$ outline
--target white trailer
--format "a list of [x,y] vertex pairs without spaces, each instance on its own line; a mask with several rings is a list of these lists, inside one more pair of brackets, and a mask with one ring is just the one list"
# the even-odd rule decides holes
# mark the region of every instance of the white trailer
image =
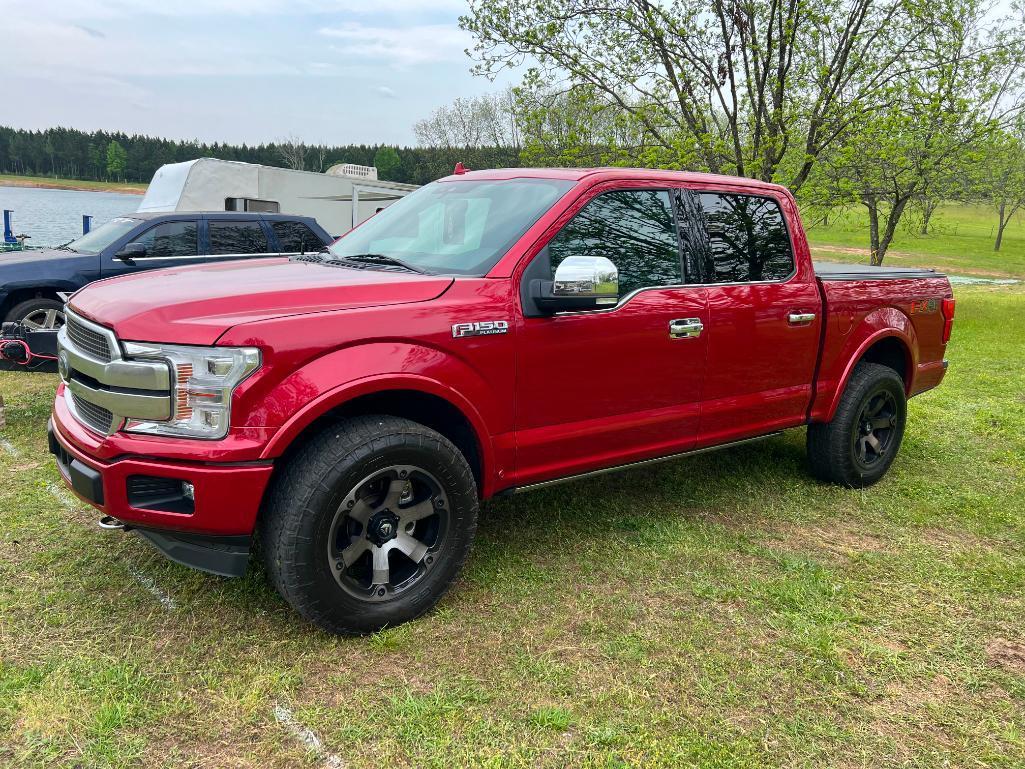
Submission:
[[138,212],[196,211],[255,211],[313,216],[331,235],[340,235],[412,191],[417,186],[378,180],[376,168],[349,164],[334,165],[325,173],[309,172],[210,158],[200,158],[195,160],[161,166],[156,172],[139,207]]

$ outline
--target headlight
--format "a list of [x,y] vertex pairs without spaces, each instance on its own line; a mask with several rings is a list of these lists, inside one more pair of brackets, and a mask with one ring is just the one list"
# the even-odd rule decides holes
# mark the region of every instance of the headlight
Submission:
[[150,344],[124,343],[126,358],[164,359],[171,366],[172,392],[172,416],[170,420],[159,422],[128,420],[124,428],[126,432],[212,439],[223,438],[228,432],[231,400],[233,389],[261,365],[260,352],[255,348],[202,347]]

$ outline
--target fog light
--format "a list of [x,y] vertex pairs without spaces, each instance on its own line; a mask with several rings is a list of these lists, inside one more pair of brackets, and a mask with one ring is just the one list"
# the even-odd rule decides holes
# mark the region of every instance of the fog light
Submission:
[[194,487],[192,483],[186,481],[182,481],[182,493],[185,498],[191,501],[194,501]]

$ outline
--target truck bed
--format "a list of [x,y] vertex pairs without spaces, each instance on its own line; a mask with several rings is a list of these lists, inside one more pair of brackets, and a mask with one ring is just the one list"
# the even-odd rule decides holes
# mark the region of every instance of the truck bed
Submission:
[[932,268],[892,267],[814,261],[813,265],[816,276],[822,280],[865,280],[929,278],[946,277]]

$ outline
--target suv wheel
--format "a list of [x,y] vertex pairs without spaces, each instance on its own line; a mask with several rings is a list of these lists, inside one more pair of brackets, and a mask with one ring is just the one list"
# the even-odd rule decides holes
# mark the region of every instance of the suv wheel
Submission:
[[364,633],[411,620],[432,608],[457,576],[469,551],[477,525],[478,499],[474,476],[461,452],[441,434],[412,421],[389,416],[362,416],[334,425],[315,436],[289,462],[277,480],[261,519],[260,532],[266,566],[276,589],[293,608],[320,627],[334,633]]
[[64,325],[65,320],[63,303],[54,299],[38,297],[21,302],[13,307],[6,317],[5,322],[19,322],[31,330],[56,330]]
[[901,444],[906,422],[906,400],[903,380],[892,368],[863,361],[855,367],[832,421],[828,423],[816,423],[809,425],[807,433],[807,449],[812,473],[819,479],[854,488],[867,487],[879,481],[886,473],[893,462]]

